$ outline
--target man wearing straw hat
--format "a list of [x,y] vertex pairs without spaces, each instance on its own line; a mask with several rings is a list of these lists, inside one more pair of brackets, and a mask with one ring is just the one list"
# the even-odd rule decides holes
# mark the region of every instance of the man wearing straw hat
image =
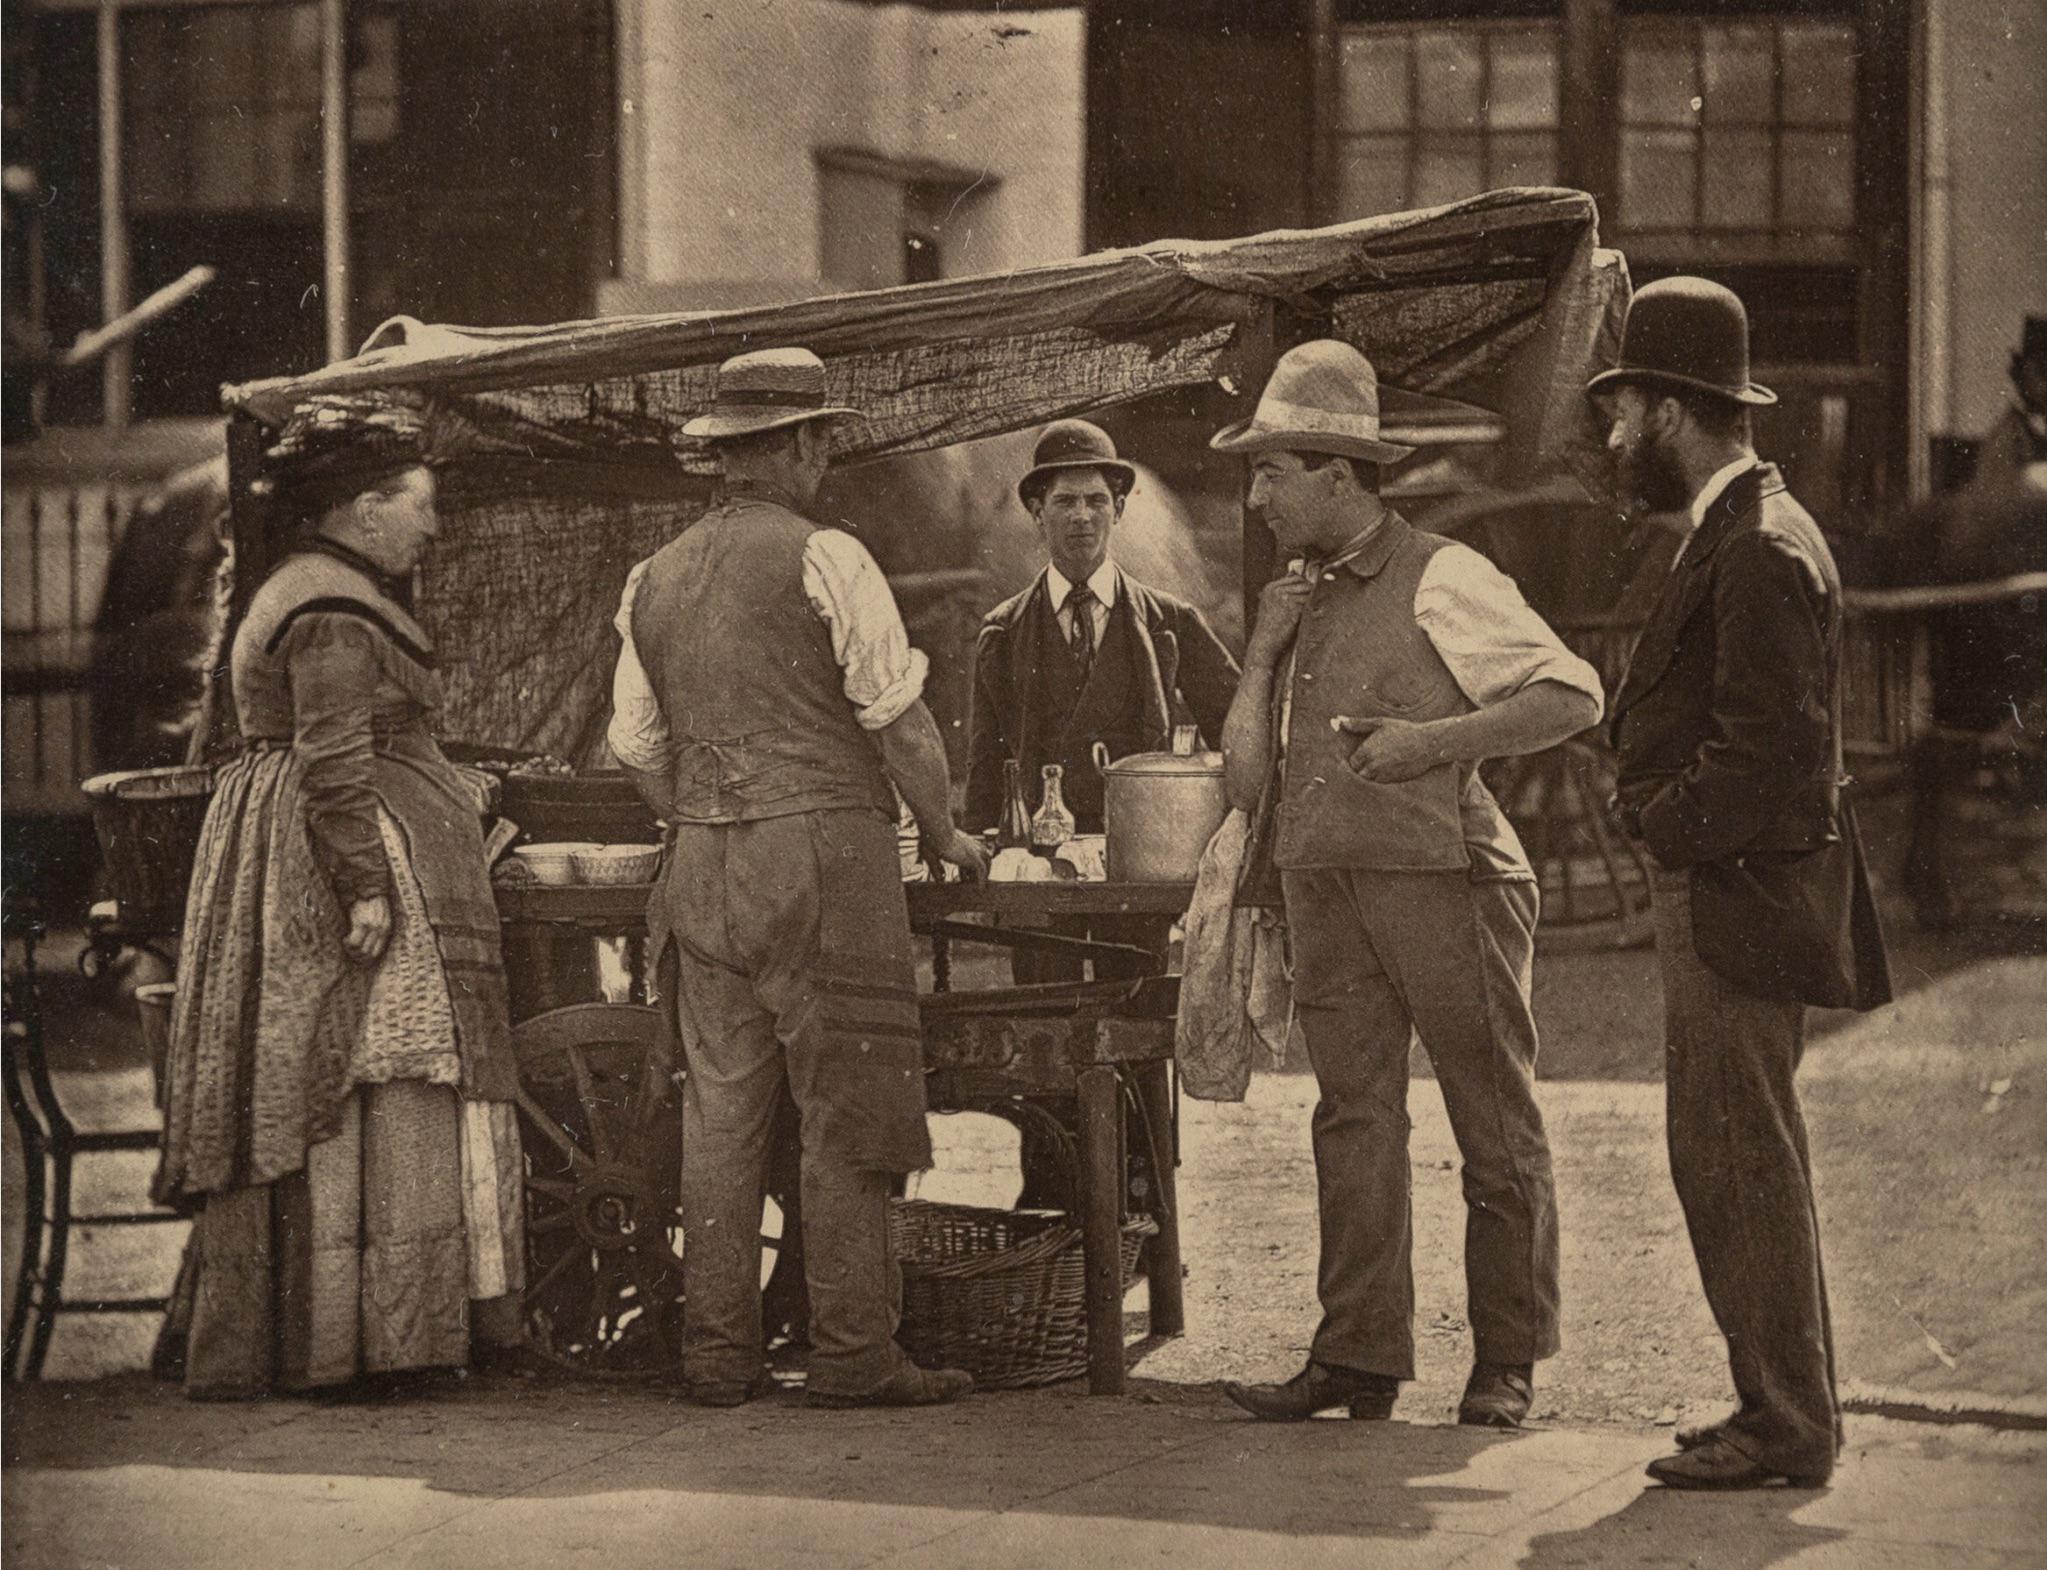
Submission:
[[1629,305],[1620,364],[1588,385],[1607,415],[1623,488],[1645,509],[1689,512],[1690,535],[1651,609],[1613,706],[1618,815],[1656,861],[1653,891],[1665,1006],[1667,1129],[1672,1172],[1708,1301],[1726,1340],[1739,1407],[1726,1421],[1677,1434],[1678,1453],[1650,1464],[1649,1475],[1676,1489],[1823,1486],[1839,1452],[1841,1422],[1807,1142],[1795,1084],[1807,1005],[1874,1007],[1890,998],[1888,971],[1840,763],[1842,586],[1825,537],[1751,443],[1750,410],[1776,400],[1750,379],[1747,312],[1734,292],[1702,278],[1676,277],[1647,284]]
[[1537,1041],[1529,994],[1538,887],[1517,838],[1475,770],[1482,759],[1540,751],[1598,722],[1602,699],[1598,678],[1527,605],[1512,582],[1472,549],[1414,529],[1379,499],[1381,469],[1414,451],[1382,437],[1376,371],[1352,345],[1322,339],[1282,355],[1252,417],[1217,433],[1211,446],[1250,459],[1250,501],[1292,562],[1264,591],[1223,742],[1231,800],[1250,811],[1280,873],[1294,959],[1296,1003],[1320,1093],[1312,1124],[1319,1190],[1321,1319],[1305,1367],[1283,1384],[1225,1386],[1230,1398],[1263,1420],[1299,1420],[1338,1406],[1355,1418],[1386,1418],[1414,1369],[1407,1099],[1410,1036],[1417,1034],[1430,1056],[1464,1161],[1465,1260],[1475,1360],[1458,1411],[1463,1424],[1518,1427],[1532,1400],[1533,1364],[1558,1350],[1557,1220],[1550,1157],[1533,1086]]
[[955,1400],[972,1386],[965,1372],[916,1368],[896,1344],[901,1282],[889,1249],[887,1207],[895,1178],[930,1165],[915,982],[895,835],[897,790],[944,857],[979,877],[986,857],[951,821],[944,743],[921,697],[928,662],[911,647],[885,578],[863,545],[804,516],[830,463],[830,422],[858,415],[827,400],[823,363],[804,348],[743,353],[720,366],[713,406],[682,429],[715,449],[725,478],[721,501],[628,577],[617,624],[622,639],[609,741],[644,797],[673,827],[663,880],[649,908],[649,945],[673,994],[686,1062],[682,1191],[686,1309],[683,1373],[700,1404],[734,1407],[764,1389],[759,1227],[774,1113],[786,1081],[802,1117],[801,1214],[811,1312],[811,1406],[923,1406]]

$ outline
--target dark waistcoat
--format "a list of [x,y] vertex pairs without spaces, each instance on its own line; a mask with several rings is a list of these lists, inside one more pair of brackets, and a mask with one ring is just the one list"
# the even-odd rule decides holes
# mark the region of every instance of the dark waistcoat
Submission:
[[1103,828],[1103,783],[1092,757],[1093,744],[1103,742],[1112,758],[1145,750],[1143,691],[1126,608],[1120,599],[1112,608],[1086,678],[1047,597],[1034,630],[1039,643],[1035,679],[1029,696],[1033,721],[1027,732],[1043,739],[1042,751],[1024,760],[1026,799],[1034,809],[1040,800],[1042,765],[1059,764],[1064,770],[1064,795],[1080,833],[1100,833]]
[[742,822],[826,809],[869,808],[893,817],[894,799],[874,739],[858,725],[825,624],[808,600],[802,581],[804,549],[818,525],[773,501],[741,497],[713,509],[653,558],[642,579],[632,614],[634,644],[675,742],[674,798],[681,821],[704,823]]

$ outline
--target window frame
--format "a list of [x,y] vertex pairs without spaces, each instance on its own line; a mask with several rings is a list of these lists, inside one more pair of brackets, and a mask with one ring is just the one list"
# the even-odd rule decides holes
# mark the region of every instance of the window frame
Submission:
[[[1866,155],[1859,114],[1864,75],[1860,67],[1861,26],[1853,11],[1759,10],[1735,12],[1640,10],[1621,15],[1616,35],[1617,64],[1624,82],[1630,45],[1639,40],[1681,42],[1688,53],[1698,105],[1685,121],[1632,118],[1625,89],[1616,92],[1614,107],[1615,181],[1612,227],[1617,244],[1645,261],[1662,262],[1685,258],[1727,264],[1743,262],[1846,263],[1856,259],[1862,160]],[[1763,227],[1708,221],[1708,134],[1715,129],[1763,131],[1769,140],[1769,218]],[[1689,137],[1692,182],[1689,225],[1640,224],[1629,216],[1627,162],[1631,135],[1677,131]],[[1787,89],[1784,39],[1788,30],[1830,25],[1846,29],[1850,56],[1856,61],[1845,118],[1824,121],[1800,113]],[[1757,29],[1770,39],[1769,119],[1715,122],[1706,93],[1709,36],[1715,29]],[[1785,207],[1787,133],[1830,134],[1847,139],[1850,164],[1841,186],[1848,194],[1848,212],[1839,227],[1786,218]]]
[[[1424,153],[1455,147],[1475,151],[1479,177],[1478,191],[1499,188],[1500,144],[1542,137],[1549,144],[1552,185],[1561,177],[1563,158],[1564,29],[1558,17],[1521,15],[1502,17],[1447,16],[1439,20],[1347,21],[1339,29],[1336,105],[1329,125],[1336,165],[1332,200],[1341,202],[1348,218],[1368,215],[1350,210],[1342,169],[1359,144],[1402,143],[1402,183],[1392,212],[1414,207],[1420,202],[1419,177]],[[1389,41],[1400,40],[1405,62],[1406,117],[1400,128],[1355,126],[1348,117],[1349,96],[1343,85],[1344,59],[1355,40]],[[1497,42],[1507,37],[1540,39],[1547,44],[1553,85],[1552,116],[1539,126],[1496,126],[1490,114]],[[1420,43],[1425,35],[1466,35],[1478,42],[1479,73],[1475,91],[1476,114],[1468,124],[1453,127],[1427,124],[1422,117],[1422,72]]]

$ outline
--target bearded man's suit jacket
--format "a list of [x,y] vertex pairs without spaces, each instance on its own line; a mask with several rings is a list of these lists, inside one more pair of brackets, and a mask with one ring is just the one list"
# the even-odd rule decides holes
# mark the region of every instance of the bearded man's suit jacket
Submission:
[[1822,1006],[1872,1008],[1891,998],[1890,978],[1852,810],[1842,796],[1839,683],[1843,612],[1840,576],[1824,537],[1773,466],[1760,463],[1728,484],[1695,531],[1651,610],[1612,710],[1611,733],[1618,755],[1618,797],[1663,868],[1690,870],[1695,944],[1707,968],[1750,993]]

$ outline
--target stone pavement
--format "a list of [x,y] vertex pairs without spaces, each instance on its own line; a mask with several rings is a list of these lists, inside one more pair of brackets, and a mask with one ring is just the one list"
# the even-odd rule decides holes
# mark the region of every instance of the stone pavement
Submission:
[[793,1392],[717,1413],[649,1389],[476,1379],[404,1402],[199,1405],[137,1377],[13,1392],[6,1435],[4,1561],[23,1570],[404,1567],[748,1567],[1029,1568],[1062,1566],[1398,1567],[1841,1566],[1856,1569],[2047,1566],[2047,1435],[1851,1419],[1851,1449],[1830,1490],[1687,1497],[1647,1486],[1641,1466],[1668,1447],[1668,1429],[1539,1430],[1510,1435],[1406,1423],[1251,1424],[1211,1389],[1137,1380],[1125,1399],[1091,1399],[1067,1389],[977,1396],[955,1408],[915,1413],[807,1411]]

